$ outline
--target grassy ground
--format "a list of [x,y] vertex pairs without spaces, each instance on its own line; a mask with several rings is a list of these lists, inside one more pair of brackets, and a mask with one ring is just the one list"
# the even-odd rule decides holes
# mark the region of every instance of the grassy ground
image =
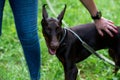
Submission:
[[[4,10],[3,23],[2,28],[3,26],[3,33],[1,37],[0,38],[0,80],[29,80],[29,76],[28,74],[26,65],[23,53],[22,52],[21,46],[17,37],[14,22],[12,12],[9,5],[8,1],[6,0],[5,8]],[[77,64],[78,68],[79,66],[79,71],[77,80],[120,80],[120,71],[119,74],[116,76],[115,77],[112,73],[112,71],[114,67],[110,65],[107,63],[105,63],[94,56],[93,55],[84,61]],[[42,62],[41,69],[41,80],[64,80],[64,77],[63,68],[61,64],[55,56],[52,56],[48,54],[46,45],[43,37],[41,31],[41,23],[40,25],[41,17],[41,8],[44,3],[46,3],[46,0],[39,0],[39,9],[38,16],[39,14],[38,20],[39,34],[41,46],[41,58]],[[56,3],[56,0],[48,0],[51,1],[52,5],[58,15],[63,8],[65,3],[66,5],[67,3],[67,9],[64,17],[64,21],[71,27],[78,24],[82,24],[92,22],[92,20],[88,12],[87,11],[79,1],[80,0],[59,0],[59,3]],[[120,1],[118,0],[95,0],[96,3],[99,10],[102,11],[103,16],[113,21],[116,25],[120,25],[119,20],[120,22],[120,11],[119,13],[120,7],[119,8]],[[108,57],[107,50],[102,50],[98,52],[101,53]],[[50,10],[48,7],[48,12],[50,16],[54,16]]]

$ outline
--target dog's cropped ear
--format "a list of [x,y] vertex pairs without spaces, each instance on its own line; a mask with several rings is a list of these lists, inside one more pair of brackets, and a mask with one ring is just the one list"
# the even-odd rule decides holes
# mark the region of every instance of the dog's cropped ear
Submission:
[[47,4],[44,4],[42,7],[42,13],[43,19],[47,20],[46,19],[48,18],[48,14],[45,7]]
[[41,22],[42,26],[46,26],[47,24],[48,13],[47,12],[45,6],[48,4],[44,4],[42,7],[42,16],[43,18]]
[[62,24],[62,20],[64,16],[64,14],[66,10],[66,3],[64,8],[58,16],[57,19],[59,20],[60,24]]

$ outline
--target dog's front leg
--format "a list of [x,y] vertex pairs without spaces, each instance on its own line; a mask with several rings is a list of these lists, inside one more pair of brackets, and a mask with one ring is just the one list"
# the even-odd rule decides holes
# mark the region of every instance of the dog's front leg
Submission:
[[78,70],[75,64],[73,64],[68,62],[64,64],[64,68],[65,76],[65,80],[76,80],[77,75],[78,71]]

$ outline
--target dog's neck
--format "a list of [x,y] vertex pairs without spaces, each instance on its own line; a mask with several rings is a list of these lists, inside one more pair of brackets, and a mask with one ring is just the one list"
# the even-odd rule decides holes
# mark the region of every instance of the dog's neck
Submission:
[[66,36],[66,29],[65,28],[61,28],[63,29],[60,40],[60,45],[62,43]]

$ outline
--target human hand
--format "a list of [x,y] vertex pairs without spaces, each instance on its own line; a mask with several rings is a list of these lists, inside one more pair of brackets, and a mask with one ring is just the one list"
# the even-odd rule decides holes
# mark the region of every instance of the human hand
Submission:
[[102,17],[100,17],[102,18],[98,20],[94,20],[96,26],[96,30],[97,29],[99,34],[102,36],[104,36],[103,30],[104,31],[112,37],[114,37],[113,33],[111,32],[118,33],[117,28],[112,21],[109,20]]

